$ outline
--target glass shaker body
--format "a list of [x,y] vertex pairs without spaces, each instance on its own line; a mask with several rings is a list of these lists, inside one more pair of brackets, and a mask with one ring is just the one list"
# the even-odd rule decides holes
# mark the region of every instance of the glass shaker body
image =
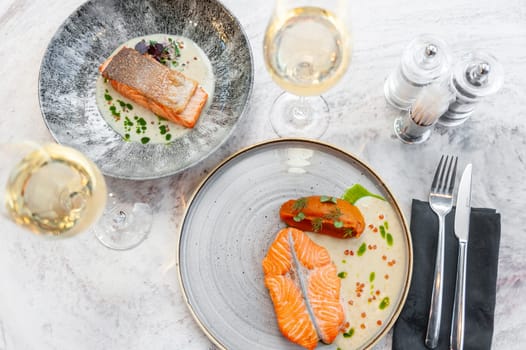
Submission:
[[429,35],[423,35],[416,38],[405,48],[398,66],[387,78],[384,85],[384,93],[387,101],[396,108],[403,110],[408,110],[418,94],[423,87],[437,81],[445,80],[449,75],[450,69],[450,51],[446,44],[439,38]]
[[475,51],[464,56],[460,62],[455,67],[450,79],[449,87],[453,94],[453,98],[447,110],[439,120],[440,124],[446,126],[456,126],[465,122],[473,113],[479,101],[486,96],[496,93],[502,85],[503,79],[503,72],[502,67],[498,62],[495,57],[490,54],[483,51]]

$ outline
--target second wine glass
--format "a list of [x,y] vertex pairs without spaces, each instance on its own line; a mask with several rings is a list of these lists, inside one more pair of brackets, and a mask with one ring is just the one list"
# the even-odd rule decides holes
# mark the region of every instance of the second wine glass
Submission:
[[272,106],[270,118],[273,129],[280,137],[293,136],[317,138],[324,134],[329,124],[330,112],[328,104],[320,95],[336,84],[345,73],[349,64],[351,52],[350,33],[348,22],[348,1],[336,0],[315,1],[299,0],[276,0],[274,11],[267,28],[264,40],[264,58],[267,69],[276,83],[286,91],[277,97]]
[[41,145],[30,142],[15,144],[0,144],[0,153],[3,166],[0,170],[0,183],[5,184],[5,200],[7,215],[16,223],[36,233],[51,237],[68,237],[91,228],[101,243],[110,249],[121,250],[131,249],[141,243],[149,233],[152,221],[152,210],[147,203],[124,201],[107,191],[106,182],[98,167],[80,152],[72,148],[53,143]]

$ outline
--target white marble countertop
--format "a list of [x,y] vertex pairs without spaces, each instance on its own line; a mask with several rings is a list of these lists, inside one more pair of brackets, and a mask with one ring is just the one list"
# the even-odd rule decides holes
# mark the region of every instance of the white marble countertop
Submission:
[[[526,88],[526,2],[522,0],[494,1],[451,0],[439,1],[398,0],[371,0],[353,3],[354,52],[350,69],[342,81],[326,95],[334,115],[328,131],[322,139],[358,156],[373,167],[393,190],[409,218],[411,198],[426,199],[434,169],[441,153],[459,153],[462,165],[471,161],[474,167],[473,206],[495,208],[503,215],[493,349],[523,349],[526,343],[526,237],[524,207],[526,192],[526,105],[523,101]],[[187,199],[204,176],[223,159],[240,148],[256,142],[276,137],[271,128],[267,113],[273,100],[280,91],[267,74],[262,61],[262,38],[272,5],[270,1],[224,0],[225,5],[239,18],[251,41],[255,63],[255,84],[248,112],[232,138],[211,157],[189,170],[171,177],[133,184],[152,204],[155,214],[151,235],[139,247],[123,253],[104,248],[92,234],[86,233],[67,240],[49,241],[27,233],[1,216],[0,222],[0,350],[25,349],[207,349],[214,348],[198,327],[186,307],[179,288],[175,263],[176,236]],[[437,130],[428,142],[419,146],[406,146],[393,137],[392,126],[396,112],[387,106],[382,91],[384,78],[395,65],[404,46],[415,36],[422,33],[437,33],[452,46],[456,54],[471,48],[486,48],[497,56],[505,68],[505,84],[499,92],[481,104],[473,118],[458,128]],[[53,141],[40,115],[37,86],[40,62],[49,40],[60,25],[83,0],[1,0],[0,8],[0,142],[8,142],[29,139],[39,142]],[[374,349],[390,349],[390,335],[378,344]],[[129,186],[127,181],[109,180],[113,186]]]

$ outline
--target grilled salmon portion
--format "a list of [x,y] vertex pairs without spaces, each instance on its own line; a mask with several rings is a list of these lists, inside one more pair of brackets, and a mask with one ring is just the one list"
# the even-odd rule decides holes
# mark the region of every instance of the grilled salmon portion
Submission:
[[325,248],[314,243],[303,231],[293,228],[285,228],[278,233],[262,263],[265,276],[265,283],[273,302],[279,329],[287,339],[309,350],[314,349],[320,340],[328,344],[332,343],[342,328],[345,321],[343,308],[340,302],[340,292],[341,282],[337,275],[336,266],[332,263],[329,253]]
[[103,77],[107,79],[115,90],[125,97],[150,110],[161,117],[190,128],[194,126],[208,98],[206,91],[198,86],[197,82],[181,73],[170,69],[148,55],[143,55],[133,49],[124,47],[115,55],[107,59],[99,68]]

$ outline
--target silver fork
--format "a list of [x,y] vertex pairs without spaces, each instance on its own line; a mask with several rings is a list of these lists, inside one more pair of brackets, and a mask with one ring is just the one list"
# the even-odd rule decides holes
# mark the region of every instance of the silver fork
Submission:
[[445,224],[445,217],[451,210],[453,203],[453,191],[458,160],[456,156],[446,156],[442,155],[434,176],[429,197],[430,208],[437,214],[439,221],[439,228],[433,287],[427,331],[425,341],[426,346],[430,348],[435,348],[438,343],[442,309],[443,279],[444,262]]

